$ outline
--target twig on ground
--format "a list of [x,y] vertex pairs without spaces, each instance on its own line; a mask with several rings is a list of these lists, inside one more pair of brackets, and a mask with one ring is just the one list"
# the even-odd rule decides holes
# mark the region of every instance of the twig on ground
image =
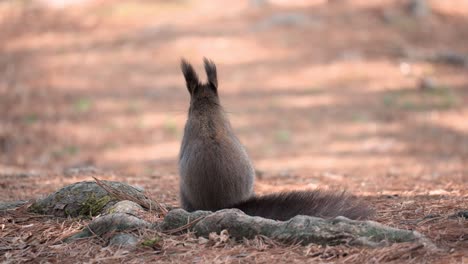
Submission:
[[172,234],[177,233],[184,230],[189,228],[191,227],[204,218],[206,217],[204,216],[202,216],[188,223],[187,224],[177,228],[165,231],[163,232],[166,234]]

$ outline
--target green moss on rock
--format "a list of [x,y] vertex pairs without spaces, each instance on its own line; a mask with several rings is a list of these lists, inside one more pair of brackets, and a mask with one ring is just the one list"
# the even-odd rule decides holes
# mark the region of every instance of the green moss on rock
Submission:
[[82,206],[79,214],[83,216],[95,216],[99,214],[107,204],[113,200],[109,195],[104,196],[99,198],[93,193],[90,193],[88,197],[82,204]]
[[143,246],[150,247],[154,247],[156,245],[160,244],[162,241],[162,237],[157,236],[157,237],[150,239],[145,240],[140,244]]

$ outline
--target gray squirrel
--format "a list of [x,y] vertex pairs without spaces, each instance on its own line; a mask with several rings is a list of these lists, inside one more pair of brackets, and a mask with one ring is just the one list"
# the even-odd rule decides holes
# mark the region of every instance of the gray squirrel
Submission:
[[297,215],[307,215],[328,218],[343,216],[353,219],[364,219],[369,217],[372,211],[367,204],[353,196],[343,192],[335,192],[318,190],[285,192],[256,197],[254,193],[254,187],[255,170],[245,149],[235,135],[228,119],[220,103],[218,92],[217,70],[215,64],[210,60],[204,58],[204,66],[207,76],[207,83],[201,83],[193,67],[186,60],[182,59],[181,67],[190,96],[190,105],[179,156],[180,190],[181,205],[186,211],[205,210],[214,211],[226,208],[237,208],[249,215],[279,220],[287,220]]

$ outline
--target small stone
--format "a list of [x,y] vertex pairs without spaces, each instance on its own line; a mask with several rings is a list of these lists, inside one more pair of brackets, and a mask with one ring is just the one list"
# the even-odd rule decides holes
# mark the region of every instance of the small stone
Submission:
[[120,233],[122,234],[117,234],[112,237],[109,242],[109,246],[115,246],[131,248],[135,248],[138,243],[138,238],[130,234]]
[[339,59],[343,60],[344,61],[363,61],[364,57],[361,51],[357,50],[346,50],[339,54]]
[[410,64],[406,62],[402,62],[401,64],[400,62],[399,68],[401,73],[405,76],[410,76],[412,72],[412,68],[411,64]]
[[106,208],[105,213],[109,214],[110,213],[125,213],[135,215],[139,212],[144,212],[144,209],[138,204],[134,202],[126,200],[123,200],[113,205],[108,208]]
[[92,175],[100,173],[101,171],[97,168],[93,166],[87,165],[75,165],[64,169],[63,172],[65,175],[66,176],[86,175],[92,174],[90,175]]
[[295,27],[318,26],[322,26],[321,20],[313,17],[311,17],[305,14],[294,12],[283,12],[281,13],[277,13],[270,16],[262,20],[254,25],[253,28],[254,31],[262,31],[267,30],[273,27]]
[[199,236],[201,237],[198,237],[198,244],[203,245],[208,243],[209,241],[210,240],[203,237]]
[[87,237],[96,236],[102,237],[107,234],[111,234],[117,232],[121,232],[127,230],[136,230],[149,229],[152,225],[148,222],[138,217],[129,214],[121,213],[112,213],[114,214],[109,214],[99,217],[94,218],[82,231],[64,239],[64,242],[70,242],[79,239]]
[[432,78],[428,77],[422,77],[419,82],[418,87],[420,90],[425,91],[433,90],[437,89],[437,84]]
[[447,51],[436,55],[433,59],[431,60],[439,63],[443,63],[455,66],[463,67],[468,65],[468,59],[466,56],[451,51]]
[[416,17],[421,18],[429,16],[431,13],[431,9],[429,5],[426,0],[410,0],[408,7],[410,14]]

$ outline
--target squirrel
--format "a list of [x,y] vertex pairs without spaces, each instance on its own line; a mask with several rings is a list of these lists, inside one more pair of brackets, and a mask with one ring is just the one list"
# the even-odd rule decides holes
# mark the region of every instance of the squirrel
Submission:
[[215,211],[220,209],[235,208],[239,209],[248,215],[262,217],[277,220],[287,220],[297,215],[306,215],[327,218],[342,216],[352,219],[366,219],[371,215],[372,211],[367,204],[353,196],[343,192],[336,192],[317,190],[284,192],[261,196],[255,195],[254,188],[255,170],[246,151],[234,133],[230,123],[220,103],[218,92],[218,85],[216,65],[210,59],[204,58],[204,66],[207,77],[207,83],[201,83],[193,66],[184,59],[181,60],[181,68],[190,97],[190,105],[179,154],[180,196],[182,208],[188,211],[203,210]]

